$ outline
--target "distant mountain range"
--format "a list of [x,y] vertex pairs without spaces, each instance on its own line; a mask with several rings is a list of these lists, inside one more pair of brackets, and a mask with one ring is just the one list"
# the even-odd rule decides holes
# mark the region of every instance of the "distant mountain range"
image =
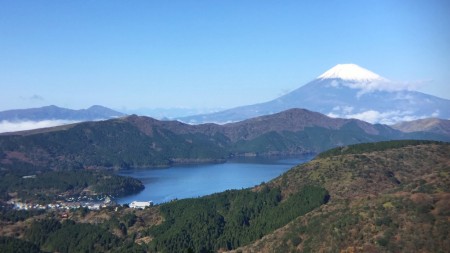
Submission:
[[293,108],[304,108],[333,117],[360,119],[372,123],[393,124],[402,121],[433,117],[446,119],[450,118],[450,100],[440,98],[415,91],[410,90],[407,85],[391,81],[354,64],[339,64],[305,85],[283,96],[268,102],[234,108],[214,113],[179,118],[184,122],[195,124],[211,122],[220,123],[235,122],[258,116],[276,113]]
[[418,131],[427,132],[440,134],[449,135],[450,137],[450,120],[446,120],[435,118],[428,118],[426,119],[422,119],[411,121],[401,122],[391,126],[393,128],[399,130],[403,132],[420,132]]
[[0,121],[9,121],[13,122],[28,121],[58,120],[79,121],[84,121],[105,119],[109,119],[124,116],[125,114],[121,113],[105,107],[98,105],[91,106],[87,109],[74,110],[60,107],[53,105],[38,108],[22,109],[9,110],[0,112]]
[[103,121],[77,123],[68,126],[12,133],[0,135],[0,165],[5,168],[22,168],[27,167],[63,169],[70,168],[110,168],[164,166],[178,163],[223,161],[233,156],[286,155],[320,152],[334,147],[358,143],[398,139],[421,139],[450,141],[450,136],[436,133],[418,132],[404,133],[384,125],[377,124],[373,125],[359,120],[334,118],[318,113],[302,109],[292,109],[275,114],[224,125],[211,124],[191,125],[175,121],[161,121],[147,117],[131,116]]

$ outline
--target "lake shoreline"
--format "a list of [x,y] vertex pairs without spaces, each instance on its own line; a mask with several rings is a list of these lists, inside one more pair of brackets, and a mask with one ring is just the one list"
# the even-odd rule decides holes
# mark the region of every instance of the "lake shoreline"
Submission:
[[132,169],[123,169],[115,173],[119,175],[132,177],[141,181],[144,185],[145,189],[137,194],[116,198],[115,201],[120,204],[125,204],[134,201],[153,201],[153,203],[158,204],[169,202],[175,199],[180,199],[205,196],[215,193],[233,189],[239,189],[253,187],[263,182],[267,182],[279,176],[293,167],[311,160],[316,156],[310,153],[309,155],[293,156],[259,157],[236,157],[229,159],[223,163],[195,164],[178,164],[168,167],[152,167]]
[[229,157],[225,159],[216,159],[212,158],[202,159],[173,159],[170,163],[166,164],[156,165],[134,166],[126,167],[113,167],[108,169],[116,172],[129,170],[144,169],[156,169],[169,168],[177,166],[202,165],[224,164],[224,163],[236,161],[250,160],[254,159],[258,160],[262,160],[266,159],[269,160],[280,159],[278,158],[285,159],[296,158],[299,156],[312,156],[314,157],[318,155],[318,153],[312,152],[305,152],[301,153],[293,153],[283,154],[279,153],[275,154],[258,154],[254,155],[246,154],[234,155]]

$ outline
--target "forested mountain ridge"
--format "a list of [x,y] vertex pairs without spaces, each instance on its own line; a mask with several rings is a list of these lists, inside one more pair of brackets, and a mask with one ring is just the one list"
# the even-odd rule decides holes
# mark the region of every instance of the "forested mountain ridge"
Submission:
[[197,125],[190,125],[175,121],[161,121],[146,117],[141,117],[134,115],[122,118],[95,122],[87,122],[49,129],[26,131],[0,136],[0,166],[7,168],[13,168],[19,166],[60,169],[81,168],[115,168],[161,166],[167,166],[174,163],[205,162],[223,161],[234,156],[253,155],[284,155],[306,153],[317,153],[338,146],[367,142],[373,142],[394,139],[405,139],[409,138],[441,140],[448,141],[450,137],[444,135],[429,133],[403,133],[383,125],[374,125],[354,119],[337,119],[303,109],[292,109],[279,113],[224,125],[209,124]]

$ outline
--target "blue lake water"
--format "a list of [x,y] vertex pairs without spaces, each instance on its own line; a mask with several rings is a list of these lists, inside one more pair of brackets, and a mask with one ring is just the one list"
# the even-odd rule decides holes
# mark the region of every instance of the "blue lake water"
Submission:
[[263,182],[267,182],[283,173],[298,164],[304,163],[312,159],[313,155],[298,156],[300,157],[282,159],[252,158],[233,160],[220,164],[212,164],[190,165],[177,166],[166,168],[156,168],[124,170],[118,172],[119,175],[129,176],[141,180],[145,186],[144,190],[137,194],[120,198],[116,200],[119,204],[129,203],[133,201],[152,201],[156,204],[167,202],[172,200],[202,196],[231,189],[241,189],[255,186]]

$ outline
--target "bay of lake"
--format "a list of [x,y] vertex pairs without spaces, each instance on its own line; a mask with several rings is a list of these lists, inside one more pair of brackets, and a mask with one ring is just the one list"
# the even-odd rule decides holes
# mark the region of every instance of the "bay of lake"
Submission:
[[284,158],[246,158],[231,160],[225,163],[217,164],[183,165],[179,165],[167,168],[155,168],[141,169],[121,170],[117,174],[125,176],[129,176],[140,180],[145,185],[145,189],[137,194],[116,199],[116,202],[120,204],[130,203],[133,201],[153,201],[153,203],[158,204],[171,201],[171,200],[203,196],[232,189],[239,189],[252,187],[261,183],[270,181],[296,165],[310,161],[315,155],[305,155],[301,156]]

